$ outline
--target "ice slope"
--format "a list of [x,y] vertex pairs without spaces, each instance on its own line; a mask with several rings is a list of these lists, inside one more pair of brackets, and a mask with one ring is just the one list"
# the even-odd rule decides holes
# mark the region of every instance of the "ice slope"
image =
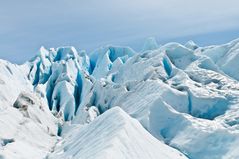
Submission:
[[81,128],[76,128],[70,131],[65,135],[63,140],[56,146],[56,150],[49,157],[49,159],[60,159],[64,158],[81,159],[123,159],[121,158],[128,159],[136,158],[139,159],[161,159],[187,159],[184,155],[178,151],[162,143],[155,138],[150,135],[141,125],[138,121],[132,118],[128,115],[121,109],[118,107],[116,107],[111,109],[96,119],[88,125],[86,125]]
[[215,121],[209,121],[201,119],[195,118],[187,114],[182,114],[174,110],[171,106],[159,99],[159,100],[154,103],[151,108],[151,112],[149,116],[150,125],[149,130],[151,134],[160,139],[162,139],[168,144],[173,147],[175,147],[186,154],[190,158],[206,159],[231,158],[235,159],[239,157],[237,145],[239,141],[239,135],[237,130],[230,130],[230,128],[227,128],[219,122]]
[[226,44],[218,46],[212,46],[208,47],[198,50],[199,51],[203,54],[211,58],[215,63],[223,72],[239,81],[239,76],[237,72],[237,70],[239,66],[238,61],[239,43],[239,39],[237,39],[227,44]]
[[45,157],[51,150],[54,146],[57,140],[57,120],[52,114],[49,110],[48,105],[35,93],[33,91],[31,83],[27,80],[27,72],[25,72],[28,68],[25,66],[20,66],[1,60],[0,63],[0,107],[0,158],[7,158],[12,159],[19,158],[23,159],[28,158],[41,159]]
[[[154,38],[149,38],[145,43],[141,52],[136,52],[129,47],[111,46],[102,47],[90,53],[82,51],[78,52],[74,47],[62,47],[54,49],[48,49],[41,47],[37,55],[25,64],[18,66],[5,61],[0,61],[0,121],[0,137],[1,141],[0,156],[6,158],[42,158],[46,156],[53,158],[87,158],[87,155],[94,157],[112,158],[112,153],[116,153],[118,158],[160,158],[160,154],[172,159],[181,152],[191,159],[238,159],[239,155],[237,145],[239,138],[239,87],[238,56],[239,40],[235,40],[226,44],[215,46],[199,47],[192,40],[184,45],[176,43],[170,43],[160,46]],[[25,148],[32,149],[35,153],[24,153]],[[53,148],[57,141],[57,146]]]
[[25,70],[29,69],[28,68],[24,66],[19,66],[11,63],[7,61],[1,60],[0,61],[0,74],[1,72],[0,79],[0,101],[1,105],[0,106],[0,110],[8,106],[6,105],[12,104],[14,103],[18,96],[21,91],[27,90],[31,90],[31,86],[32,87],[26,76],[28,72],[24,71]]

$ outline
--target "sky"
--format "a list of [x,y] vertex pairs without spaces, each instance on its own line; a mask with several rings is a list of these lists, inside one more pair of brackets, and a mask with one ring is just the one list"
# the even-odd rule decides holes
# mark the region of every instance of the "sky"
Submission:
[[40,47],[44,46],[48,48],[64,46],[74,46],[79,50],[85,50],[89,52],[99,47],[110,44],[115,45],[126,45],[130,46],[136,50],[140,50],[143,45],[144,41],[147,37],[155,37],[160,45],[173,41],[178,42],[183,44],[191,39],[201,46],[224,43],[239,37],[239,12],[238,8],[239,4],[239,0],[42,0],[38,1],[26,0],[0,0],[0,58],[8,60],[15,63],[22,63],[37,54]]

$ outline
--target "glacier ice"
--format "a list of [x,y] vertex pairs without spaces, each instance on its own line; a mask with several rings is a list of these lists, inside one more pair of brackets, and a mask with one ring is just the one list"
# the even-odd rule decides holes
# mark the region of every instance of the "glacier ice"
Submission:
[[78,130],[77,128],[68,132],[65,136],[63,141],[60,142],[56,147],[55,152],[50,155],[48,159],[55,159],[70,158],[75,159],[79,158],[84,159],[112,159],[110,158],[121,159],[123,158],[128,159],[136,158],[141,159],[154,159],[158,158],[171,159],[171,158],[178,159],[187,159],[184,155],[178,151],[162,143],[150,135],[140,124],[137,120],[133,119],[129,116],[122,110],[118,107],[114,107],[90,123],[90,124],[83,127]]
[[145,43],[144,43],[142,51],[144,52],[145,51],[150,50],[154,50],[159,48],[159,46],[155,38],[153,37],[149,37],[151,38],[146,39]]
[[[128,47],[114,46],[101,47],[90,53],[83,51],[78,51],[73,47],[69,46],[49,49],[41,47],[35,57],[20,66],[0,59],[0,158],[83,158],[130,158],[155,158],[226,159],[239,159],[237,144],[239,140],[239,74],[238,70],[239,40],[234,40],[226,44],[200,47],[191,40],[184,45],[177,43],[170,43],[160,46],[154,38],[149,38],[144,45],[142,51],[137,52]],[[26,149],[33,152],[28,153]]]

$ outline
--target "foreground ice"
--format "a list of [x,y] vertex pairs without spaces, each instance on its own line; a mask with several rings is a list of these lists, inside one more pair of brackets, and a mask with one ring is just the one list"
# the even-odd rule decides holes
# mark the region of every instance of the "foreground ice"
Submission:
[[59,159],[66,158],[79,159],[77,158],[86,159],[112,159],[110,158],[119,159],[130,159],[134,158],[141,159],[154,159],[158,158],[169,159],[184,159],[186,158],[183,154],[176,150],[162,143],[150,135],[141,125],[137,120],[133,119],[129,116],[122,110],[118,107],[116,107],[111,109],[89,124],[79,128],[76,127],[65,135],[63,140],[58,144],[55,151],[49,158]]
[[202,159],[239,159],[239,113],[239,40],[235,40],[229,43],[217,46],[199,47],[192,40],[184,45],[176,43],[169,43],[162,46],[158,45],[155,39],[149,38],[145,43],[141,52],[136,52],[129,47],[109,46],[100,48],[88,54],[83,51],[78,52],[74,47],[63,47],[55,49],[48,49],[41,47],[37,55],[29,61],[22,65],[15,65],[3,60],[0,60],[0,158],[79,158],[83,159],[94,158],[127,158],[132,159],[137,158],[168,158],[172,159],[179,158]]

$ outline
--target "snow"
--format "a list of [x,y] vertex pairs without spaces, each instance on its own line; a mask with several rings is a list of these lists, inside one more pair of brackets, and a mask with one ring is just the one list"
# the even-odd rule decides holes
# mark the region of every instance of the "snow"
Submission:
[[141,52],[136,52],[129,47],[113,46],[102,47],[90,53],[83,51],[77,51],[74,47],[70,46],[49,49],[41,47],[36,56],[22,65],[16,65],[0,59],[0,158],[40,158],[93,158],[124,158],[135,159],[153,158],[228,159],[239,158],[238,148],[239,136],[239,74],[238,70],[239,46],[238,39],[222,45],[201,47],[190,41],[183,45],[176,43],[170,43],[160,46],[154,38],[148,38]]
[[26,93],[21,93],[14,104],[14,107],[10,106],[0,112],[0,140],[2,143],[0,149],[0,155],[4,158],[34,158],[38,159],[43,158],[49,153],[54,146],[57,141],[57,120],[51,113],[46,105],[42,105],[41,101],[39,101],[38,97],[32,94]]
[[238,61],[237,63],[239,57],[238,54],[239,45],[238,43],[239,39],[234,40],[226,44],[219,46],[213,46],[205,49],[202,53],[210,57],[223,72],[231,77],[236,78],[234,79],[239,80],[239,76],[237,72],[237,68],[239,67]]
[[[232,151],[238,151],[236,145],[238,142],[238,133],[234,133],[224,127],[219,123],[214,121],[210,121],[199,119],[193,118],[187,114],[183,114],[179,113],[172,109],[172,107],[161,100],[157,100],[151,108],[150,121],[151,125],[150,130],[153,134],[159,138],[164,140],[170,145],[178,148],[182,152],[186,152],[189,158],[202,159],[212,158],[213,159],[222,158],[223,155],[226,158],[238,158],[239,156]],[[156,123],[155,118],[158,118],[157,122]],[[228,148],[233,146],[233,149]]]
[[162,143],[150,135],[140,124],[137,120],[133,119],[124,112],[124,111],[117,107],[111,109],[96,119],[88,125],[86,125],[82,128],[69,131],[65,136],[63,140],[57,145],[55,152],[50,155],[48,159],[66,158],[70,158],[74,159],[78,158],[85,159],[110,159],[112,158],[119,159],[123,158],[128,159],[136,158],[141,159],[154,159],[158,158],[171,159],[187,159],[184,155],[178,151]]

